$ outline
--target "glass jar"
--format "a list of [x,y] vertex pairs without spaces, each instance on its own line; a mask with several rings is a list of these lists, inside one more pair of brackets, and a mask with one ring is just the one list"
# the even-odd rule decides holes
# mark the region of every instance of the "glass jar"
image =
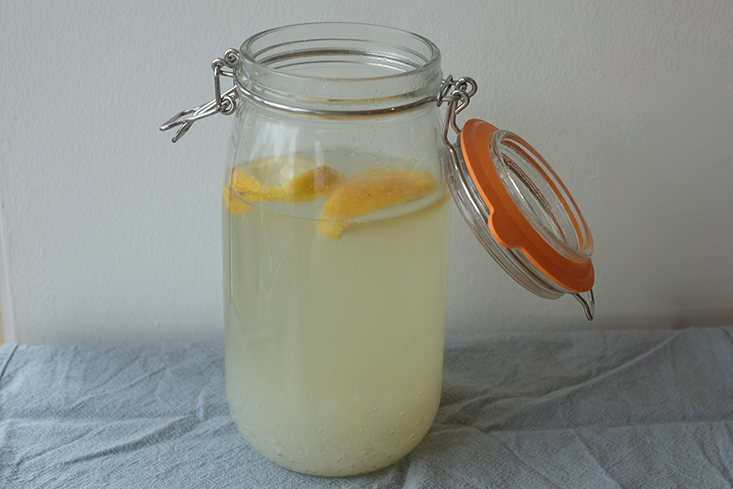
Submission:
[[[442,177],[440,161],[445,151],[438,136],[442,123],[435,102],[395,113],[359,114],[416,103],[438,92],[442,79],[439,50],[429,41],[403,32],[369,26],[306,25],[270,30],[243,43],[237,77],[245,90],[269,103],[249,102],[237,111],[231,156],[225,175],[224,240],[226,361],[227,396],[233,418],[249,443],[266,457],[287,468],[312,475],[347,475],[378,469],[404,457],[424,437],[433,420],[440,400],[450,208],[447,187]],[[288,106],[285,111],[271,104]]]
[[[532,292],[552,299],[569,292],[581,300],[590,318],[593,304],[579,295],[592,287],[591,238],[584,221],[564,186],[541,157],[519,137],[480,121],[469,121],[462,133],[455,123],[455,114],[466,107],[476,88],[474,80],[442,77],[439,49],[425,37],[391,28],[357,24],[324,23],[289,26],[258,33],[214,63],[216,100],[178,114],[160,129],[181,126],[175,142],[198,120],[214,113],[236,114],[223,186],[223,216],[226,388],[232,418],[248,442],[261,454],[288,469],[313,475],[342,476],[372,471],[391,464],[409,453],[427,433],[440,404],[451,193],[478,238],[505,270]],[[234,77],[235,87],[221,94],[220,76]],[[447,135],[451,127],[462,135],[454,146]],[[448,105],[444,119],[439,106]]]

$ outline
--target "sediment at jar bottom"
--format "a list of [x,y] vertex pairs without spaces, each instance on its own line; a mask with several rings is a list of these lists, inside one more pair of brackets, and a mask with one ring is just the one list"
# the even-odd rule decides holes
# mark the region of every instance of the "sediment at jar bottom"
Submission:
[[[426,435],[434,419],[440,401],[440,382],[429,386],[420,386],[423,390],[399,394],[399,399],[375,401],[357,405],[322,405],[317,401],[308,406],[300,405],[297,413],[290,413],[285,409],[272,409],[272,403],[267,401],[267,395],[257,396],[262,400],[259,411],[256,406],[244,416],[234,416],[236,425],[249,444],[263,456],[287,469],[306,474],[331,477],[354,475],[374,471],[395,463],[411,452]],[[227,379],[227,396],[237,400],[237,380],[230,375]],[[234,413],[243,409],[232,400],[230,408]],[[279,397],[280,393],[268,392],[272,397]],[[264,411],[266,405],[270,411]]]
[[427,432],[438,409],[442,371],[446,279],[450,215],[449,196],[434,193],[425,205],[414,212],[361,223],[334,243],[317,233],[317,220],[286,217],[257,207],[237,216],[224,211],[225,269],[226,381],[230,409],[237,426],[252,446],[266,457],[291,470],[315,475],[344,476],[376,470],[398,460],[412,450]]

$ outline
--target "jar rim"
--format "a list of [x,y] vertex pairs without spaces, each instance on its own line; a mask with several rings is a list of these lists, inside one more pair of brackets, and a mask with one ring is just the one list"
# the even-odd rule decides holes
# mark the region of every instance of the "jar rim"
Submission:
[[[380,80],[391,79],[406,76],[433,69],[440,64],[441,54],[437,45],[424,36],[402,29],[375,24],[346,22],[315,22],[311,23],[298,23],[272,28],[253,35],[244,41],[240,47],[240,52],[243,60],[274,76],[293,79],[335,81],[343,82],[347,81],[362,82],[372,80]],[[430,56],[425,63],[410,70],[395,73],[388,75],[354,78],[330,77],[322,77],[290,73],[268,66],[257,59],[259,52],[253,52],[252,47],[254,43],[272,35],[305,27],[313,28],[320,27],[346,27],[350,26],[377,31],[387,32],[416,40],[423,44],[430,52]],[[305,39],[298,39],[304,42]],[[328,40],[338,40],[332,38]]]
[[395,28],[369,24],[334,22],[295,24],[267,30],[248,38],[240,48],[241,62],[236,69],[235,78],[240,95],[270,107],[314,115],[342,117],[387,115],[422,106],[436,99],[442,83],[442,72],[440,66],[441,52],[434,43],[423,36]]

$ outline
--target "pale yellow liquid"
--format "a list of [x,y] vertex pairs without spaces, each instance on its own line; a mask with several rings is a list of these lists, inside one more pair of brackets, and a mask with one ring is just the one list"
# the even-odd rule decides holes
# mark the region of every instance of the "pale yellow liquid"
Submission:
[[[308,474],[338,476],[367,472],[389,465],[409,453],[427,433],[439,406],[442,373],[446,279],[450,214],[449,195],[441,190],[426,198],[377,213],[379,218],[354,225],[338,242],[330,241],[317,233],[317,220],[274,213],[278,206],[259,202],[238,217],[224,211],[225,306],[226,342],[226,390],[232,417],[247,441],[262,455],[289,469]],[[297,205],[319,206],[322,202]]]

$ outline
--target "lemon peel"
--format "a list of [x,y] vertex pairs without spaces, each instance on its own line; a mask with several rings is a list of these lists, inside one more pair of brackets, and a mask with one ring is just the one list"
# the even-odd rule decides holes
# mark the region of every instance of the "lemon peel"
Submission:
[[[254,202],[305,202],[319,199],[328,195],[343,181],[343,175],[328,165],[319,166],[316,160],[300,155],[291,155],[287,157],[276,157],[259,160],[233,169],[230,182],[231,192],[245,201]],[[225,205],[241,214],[246,208],[242,210],[237,206],[231,206],[232,200],[237,198],[230,194],[228,200],[225,192]]]
[[437,183],[435,177],[427,172],[423,172],[385,168],[375,169],[353,176],[336,189],[326,198],[321,216],[321,221],[318,225],[318,232],[325,237],[333,241],[339,240],[347,229],[355,224],[345,220],[368,214],[389,206],[398,205],[428,195],[437,189]]
[[233,195],[232,194],[225,184],[223,184],[223,199],[226,210],[233,215],[240,215],[246,211],[250,208],[250,206]]

